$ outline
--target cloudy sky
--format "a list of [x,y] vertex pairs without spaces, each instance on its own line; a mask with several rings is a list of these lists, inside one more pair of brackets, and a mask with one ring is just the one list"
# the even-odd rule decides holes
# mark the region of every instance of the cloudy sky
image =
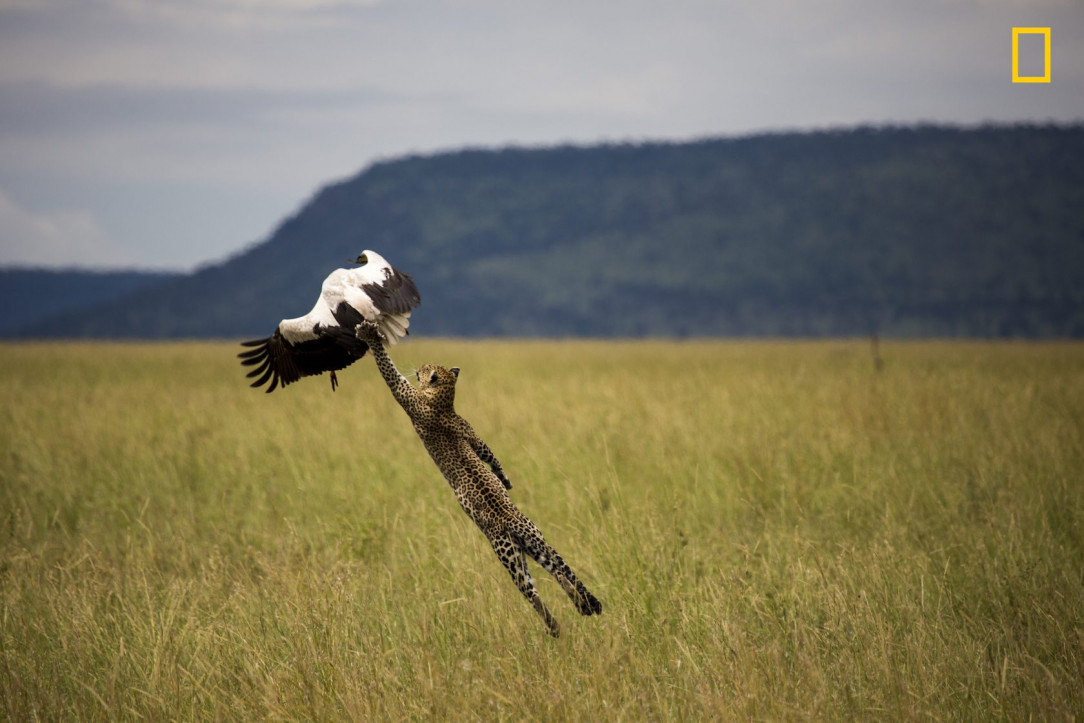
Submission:
[[[1084,0],[575,0],[0,0],[0,264],[191,269],[260,241],[326,183],[352,175],[379,158],[462,147],[704,137],[778,130],[926,121],[961,123],[1084,120]],[[1011,84],[1012,27],[1051,27],[1051,84]],[[1020,43],[1022,73],[1041,73],[1041,38],[1027,35]]]

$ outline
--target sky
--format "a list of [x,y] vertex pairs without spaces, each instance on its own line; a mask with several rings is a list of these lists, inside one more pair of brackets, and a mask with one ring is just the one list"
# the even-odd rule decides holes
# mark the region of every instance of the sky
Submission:
[[[0,266],[173,269],[190,270],[225,258],[265,239],[324,185],[354,175],[376,161],[466,147],[538,146],[733,136],[762,132],[925,122],[961,124],[1084,121],[1084,0],[575,0],[0,0]],[[1050,27],[1051,83],[1012,83],[1013,27]],[[1041,75],[1043,37],[1025,34],[1019,41],[1019,73]]]

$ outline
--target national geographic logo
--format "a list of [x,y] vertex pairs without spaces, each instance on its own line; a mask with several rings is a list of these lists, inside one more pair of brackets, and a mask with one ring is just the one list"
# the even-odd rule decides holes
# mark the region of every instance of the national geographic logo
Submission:
[[[1051,83],[1051,29],[1047,27],[1013,27],[1012,32],[1012,83]],[[1043,58],[1042,74],[1038,75],[1033,74],[1021,75],[1020,69],[1022,55],[1027,68],[1031,72],[1035,65],[1035,61],[1039,58]],[[1036,36],[1042,43],[1042,49],[1040,54],[1036,41]],[[1022,36],[1026,44],[1023,55],[1021,51],[1021,42]]]

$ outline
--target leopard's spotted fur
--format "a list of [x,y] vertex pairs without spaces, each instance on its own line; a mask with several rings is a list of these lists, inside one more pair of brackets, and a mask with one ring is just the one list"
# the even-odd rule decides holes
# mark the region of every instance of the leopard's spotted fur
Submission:
[[526,556],[530,556],[554,576],[582,615],[599,614],[603,607],[576,577],[561,557],[543,538],[537,527],[515,507],[505,490],[512,488],[497,458],[466,421],[454,411],[454,398],[459,369],[426,364],[417,370],[419,385],[416,389],[397,369],[385,351],[377,327],[369,321],[357,326],[356,337],[368,344],[379,369],[397,401],[407,413],[426,449],[452,488],[460,505],[486,536],[520,591],[543,619],[551,636],[559,636],[559,626],[537,593],[526,565]]

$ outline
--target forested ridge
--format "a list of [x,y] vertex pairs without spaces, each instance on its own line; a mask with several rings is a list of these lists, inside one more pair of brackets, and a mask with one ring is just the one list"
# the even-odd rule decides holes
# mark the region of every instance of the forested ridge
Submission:
[[122,298],[136,290],[157,285],[179,275],[175,273],[148,271],[88,271],[75,269],[55,270],[40,268],[0,268],[0,337],[21,330],[30,330],[43,318],[66,316],[79,316],[85,311]]
[[1080,337],[1084,331],[1084,126],[894,127],[760,135],[685,142],[458,151],[379,162],[350,179],[325,187],[266,240],[219,264],[142,289],[93,309],[36,321],[22,330],[34,336],[143,337],[236,337],[265,334],[281,319],[308,311],[326,274],[366,248],[376,250],[415,278],[423,299],[411,329],[415,334],[482,336],[814,336],[833,335]]

